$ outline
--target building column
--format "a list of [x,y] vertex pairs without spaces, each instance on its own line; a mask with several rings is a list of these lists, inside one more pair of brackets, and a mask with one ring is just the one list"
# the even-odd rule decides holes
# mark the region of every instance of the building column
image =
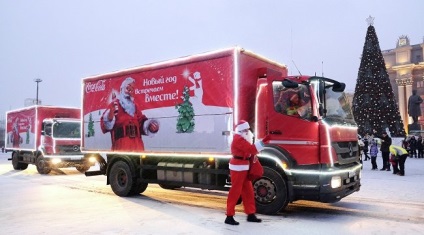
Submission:
[[405,89],[406,84],[405,80],[401,78],[399,78],[395,80],[398,87],[398,106],[400,114],[402,120],[404,125],[404,128],[406,131],[409,123],[408,118],[407,106],[407,102],[408,102],[406,98],[407,97],[405,93],[406,91],[406,87]]
[[[408,119],[407,118],[408,122],[407,124],[412,124],[413,122],[413,121],[412,117],[409,117],[408,112],[409,110],[407,109],[408,107],[408,102],[409,98],[412,94],[412,87],[413,81],[412,77],[409,77],[405,79],[405,92],[406,90],[405,99],[406,97],[405,108],[406,106],[407,112],[406,112]],[[408,131],[409,133],[409,130]]]

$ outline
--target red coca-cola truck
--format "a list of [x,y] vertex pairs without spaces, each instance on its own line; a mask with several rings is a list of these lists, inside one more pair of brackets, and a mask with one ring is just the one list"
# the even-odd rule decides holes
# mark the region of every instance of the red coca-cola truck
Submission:
[[[86,176],[104,174],[114,193],[120,196],[126,196],[142,193],[149,183],[159,184],[162,188],[171,189],[183,187],[191,187],[214,190],[228,190],[231,185],[228,164],[231,157],[230,146],[234,126],[241,120],[248,121],[258,139],[264,140],[265,148],[258,156],[264,168],[264,176],[253,182],[258,213],[273,214],[285,208],[290,201],[307,200],[326,202],[335,202],[360,189],[361,168],[356,125],[344,93],[344,84],[332,79],[314,76],[288,76],[286,66],[238,47],[234,47],[147,65],[135,68],[89,77],[83,79],[82,116],[83,135],[82,148],[87,157],[96,157],[100,164],[100,171],[86,172]],[[302,101],[295,113],[289,104],[294,94]],[[106,161],[99,153],[106,153]]]
[[77,108],[46,106],[33,106],[6,112],[6,133],[5,140],[7,149],[12,152],[10,159],[15,170],[26,170],[29,164],[35,164],[38,172],[41,174],[48,174],[55,168],[76,167],[77,170],[83,173],[88,170],[93,163],[87,162],[80,149],[81,139],[81,109]]

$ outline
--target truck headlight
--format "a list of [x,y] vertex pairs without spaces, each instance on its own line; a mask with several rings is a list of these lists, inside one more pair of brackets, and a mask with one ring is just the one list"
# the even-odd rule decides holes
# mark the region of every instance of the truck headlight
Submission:
[[90,159],[88,159],[90,163],[96,163],[97,161],[96,157],[92,156],[90,157],[88,158]]
[[331,179],[331,187],[333,188],[337,188],[341,187],[341,177],[339,176],[333,176]]
[[57,164],[61,162],[61,159],[57,158],[54,158],[50,161],[54,164]]

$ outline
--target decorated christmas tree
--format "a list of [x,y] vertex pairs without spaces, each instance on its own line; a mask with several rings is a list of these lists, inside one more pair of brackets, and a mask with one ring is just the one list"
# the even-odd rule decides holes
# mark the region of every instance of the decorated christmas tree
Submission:
[[179,113],[176,127],[177,129],[177,133],[190,133],[194,131],[194,125],[195,127],[194,118],[194,110],[192,105],[189,100],[190,98],[189,89],[186,85],[183,90],[182,103],[176,105],[176,109],[178,109],[178,113]]
[[405,135],[404,127],[400,115],[388,74],[386,70],[384,59],[380,48],[378,39],[373,24],[373,19],[371,16],[366,20],[369,24],[363,49],[352,105],[354,117],[358,125],[358,132],[361,136],[367,133],[372,134],[374,129],[379,133],[388,130],[392,136],[400,137]]
[[26,144],[29,144],[30,140],[30,126],[27,126],[26,135]]
[[92,114],[90,113],[89,117],[88,126],[88,130],[87,137],[90,137],[95,135],[94,124],[93,117],[92,119]]

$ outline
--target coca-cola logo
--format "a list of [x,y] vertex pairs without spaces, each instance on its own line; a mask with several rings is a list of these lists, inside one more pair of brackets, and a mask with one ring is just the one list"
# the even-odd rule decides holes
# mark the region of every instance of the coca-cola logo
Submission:
[[104,80],[100,80],[96,82],[90,82],[86,83],[86,93],[102,91],[106,90],[105,89],[105,82]]

